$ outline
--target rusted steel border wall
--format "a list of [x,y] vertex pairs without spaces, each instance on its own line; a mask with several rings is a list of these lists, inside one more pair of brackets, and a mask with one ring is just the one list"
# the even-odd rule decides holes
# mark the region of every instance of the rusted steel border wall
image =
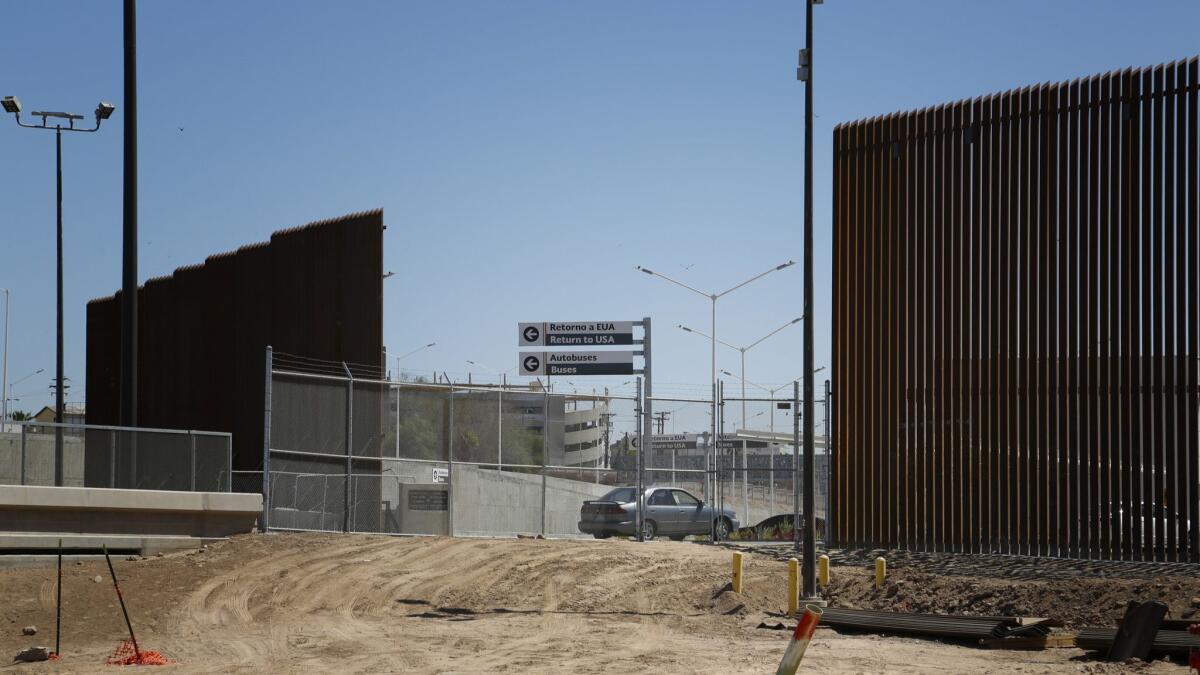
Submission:
[[838,406],[832,495],[834,536],[839,545],[896,547],[924,551],[990,552],[1087,558],[1175,561],[1200,559],[1200,395],[1200,221],[1198,217],[1198,60],[1191,60],[1018,89],[975,99],[840,125],[834,130],[834,377]]
[[[151,279],[139,288],[139,426],[232,432],[234,470],[260,470],[262,461],[265,348],[270,343],[277,351],[368,367],[377,378],[384,368],[382,338],[383,212],[376,209],[272,233],[270,241],[241,247],[237,251],[209,256],[204,263],[177,269],[172,275]],[[87,303],[87,423],[116,425],[118,413],[119,333],[119,294]]]

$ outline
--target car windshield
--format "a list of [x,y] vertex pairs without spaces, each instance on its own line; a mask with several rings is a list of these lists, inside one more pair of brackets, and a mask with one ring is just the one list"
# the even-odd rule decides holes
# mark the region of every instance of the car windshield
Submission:
[[621,503],[625,503],[634,501],[635,488],[617,488],[610,491],[598,499],[598,501],[609,501]]

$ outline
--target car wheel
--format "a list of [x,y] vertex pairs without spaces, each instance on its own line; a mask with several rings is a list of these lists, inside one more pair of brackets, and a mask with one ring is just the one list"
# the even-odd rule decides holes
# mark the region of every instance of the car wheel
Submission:
[[642,529],[643,539],[645,541],[650,541],[654,539],[657,530],[656,523],[652,520],[647,519],[643,521]]
[[607,539],[611,537],[611,533],[605,532],[600,533],[594,533],[593,535],[595,539]]
[[722,517],[717,519],[714,525],[715,539],[719,541],[727,539],[730,533],[731,525],[727,519]]

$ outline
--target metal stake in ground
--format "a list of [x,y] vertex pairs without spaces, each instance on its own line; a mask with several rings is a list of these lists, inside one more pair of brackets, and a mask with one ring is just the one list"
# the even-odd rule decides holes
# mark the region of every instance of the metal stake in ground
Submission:
[[121,607],[126,624],[129,631],[135,654],[135,663],[141,663],[141,656],[134,633],[123,598],[115,572],[106,545],[102,545],[102,547],[107,563]]
[[60,655],[61,613],[61,602],[62,598],[61,594],[62,586],[62,539],[58,538],[58,545],[57,570],[56,614],[56,638],[54,654]]

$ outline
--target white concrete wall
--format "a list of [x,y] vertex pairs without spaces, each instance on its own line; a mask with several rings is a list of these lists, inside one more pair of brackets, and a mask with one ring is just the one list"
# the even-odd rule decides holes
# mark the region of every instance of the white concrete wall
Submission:
[[[540,475],[456,465],[452,477],[452,501],[454,533],[461,536],[535,534],[542,533],[542,479]],[[611,486],[551,477],[546,477],[546,536],[583,536],[578,530],[578,519],[583,502],[600,496],[610,490]]]

